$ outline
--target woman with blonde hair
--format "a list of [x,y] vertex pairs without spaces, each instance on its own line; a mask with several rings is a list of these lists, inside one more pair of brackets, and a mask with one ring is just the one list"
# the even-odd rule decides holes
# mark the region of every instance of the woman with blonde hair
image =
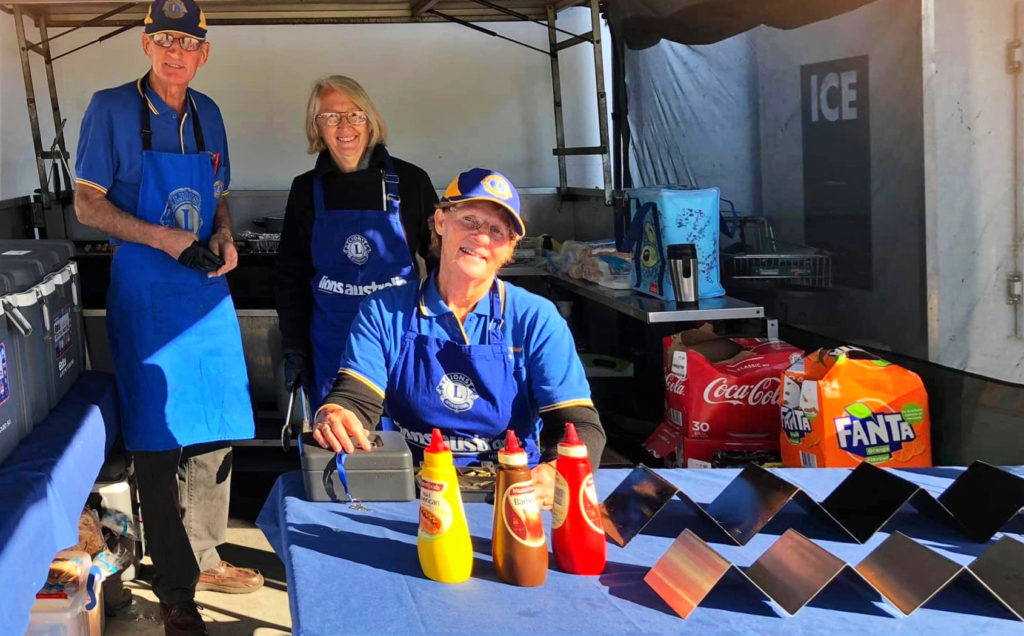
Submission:
[[[419,267],[435,258],[429,253],[430,233],[427,223],[437,205],[437,197],[427,174],[419,167],[391,156],[386,149],[387,127],[368,94],[358,82],[345,76],[333,75],[315,82],[308,100],[305,128],[309,153],[318,155],[314,168],[294,178],[286,207],[275,278],[276,298],[285,364],[285,388],[290,392],[304,384],[313,404],[318,404],[332,387],[351,326],[361,299],[377,290],[418,281]],[[418,267],[416,254],[424,259]]]

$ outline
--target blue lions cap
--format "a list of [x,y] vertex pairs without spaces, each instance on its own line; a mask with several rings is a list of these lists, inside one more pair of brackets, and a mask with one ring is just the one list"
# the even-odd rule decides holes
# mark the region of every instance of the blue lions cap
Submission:
[[150,6],[144,21],[144,29],[146,34],[153,34],[168,31],[180,32],[201,39],[205,39],[207,31],[207,26],[205,14],[193,0],[156,0]]
[[490,201],[502,207],[509,212],[513,220],[513,228],[517,235],[524,236],[526,232],[525,224],[520,214],[520,198],[516,189],[508,179],[499,172],[483,168],[473,168],[458,175],[447,187],[439,203],[442,208],[461,202],[481,200]]

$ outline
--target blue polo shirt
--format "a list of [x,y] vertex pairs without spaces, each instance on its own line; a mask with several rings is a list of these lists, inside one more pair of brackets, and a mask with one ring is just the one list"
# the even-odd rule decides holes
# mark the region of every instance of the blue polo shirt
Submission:
[[[95,92],[82,120],[75,165],[77,183],[100,190],[115,206],[128,213],[136,214],[142,170],[141,112],[143,96],[140,79],[117,87]],[[147,88],[145,97],[150,113],[153,151],[192,154],[197,152],[191,106],[181,117],[151,89]],[[222,196],[228,193],[230,180],[230,167],[226,134],[220,110],[210,97],[189,88],[189,92],[200,120],[207,153],[219,153],[218,168],[215,177],[215,195]]]
[[[419,332],[463,344],[486,344],[491,307],[485,296],[461,323],[441,299],[436,286],[436,275],[432,275],[426,283],[422,305],[416,306],[417,284],[410,284],[388,288],[363,300],[353,323],[340,371],[358,379],[384,398],[389,376],[398,361],[399,350],[412,312],[420,311]],[[569,328],[552,302],[514,285],[499,281],[504,307],[503,335],[515,362],[514,369],[520,395],[528,395],[535,414],[571,406],[592,406],[590,389]]]

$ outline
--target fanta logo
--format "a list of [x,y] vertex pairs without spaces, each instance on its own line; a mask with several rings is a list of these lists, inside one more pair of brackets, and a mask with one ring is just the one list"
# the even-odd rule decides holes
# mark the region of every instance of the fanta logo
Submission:
[[459,373],[449,373],[444,376],[435,389],[443,404],[451,410],[457,413],[465,412],[472,408],[473,404],[479,397],[475,389],[475,385],[467,375]]
[[166,227],[178,228],[198,234],[203,224],[201,213],[202,197],[196,190],[186,187],[175,189],[169,194],[164,211],[160,219],[160,224]]
[[833,419],[840,448],[853,454],[869,459],[878,456],[887,456],[902,448],[903,444],[915,440],[916,435],[912,426],[906,421],[901,413],[870,413],[870,417],[856,417],[849,413],[844,416]]
[[182,2],[175,0],[169,0],[163,4],[163,12],[166,17],[173,19],[179,19],[187,14],[187,9],[184,2]]
[[359,234],[355,234],[348,237],[344,245],[343,250],[346,256],[356,265],[363,265],[368,261],[371,251],[371,246],[365,237]]
[[703,396],[704,401],[709,404],[725,404],[757,406],[766,406],[777,403],[781,383],[778,377],[766,377],[752,385],[730,385],[726,378],[719,377],[706,386]]
[[498,198],[506,201],[512,197],[511,187],[507,180],[502,176],[495,174],[491,174],[482,180],[482,185],[486,191]]
[[812,432],[812,427],[805,413],[801,410],[784,406],[781,407],[782,427],[783,431],[787,434],[791,443],[795,444],[799,444],[804,436]]

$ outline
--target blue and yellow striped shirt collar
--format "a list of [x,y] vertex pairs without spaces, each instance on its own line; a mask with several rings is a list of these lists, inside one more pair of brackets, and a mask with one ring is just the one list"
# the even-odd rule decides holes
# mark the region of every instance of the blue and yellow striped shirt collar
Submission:
[[[137,90],[140,96],[143,96],[146,100],[151,112],[156,115],[163,115],[172,111],[171,107],[165,103],[151,87],[147,86],[144,92],[142,85],[142,78],[138,78],[136,82]],[[198,113],[198,109],[194,98],[190,89],[186,94],[194,112]]]
[[[433,272],[423,283],[424,287],[419,306],[419,310],[423,316],[430,317],[453,313],[441,298],[437,286],[437,273]],[[490,316],[490,304],[485,297],[478,302],[471,313],[479,314],[485,316]],[[497,279],[500,298],[501,313],[504,314],[505,302],[505,290],[503,281]]]

